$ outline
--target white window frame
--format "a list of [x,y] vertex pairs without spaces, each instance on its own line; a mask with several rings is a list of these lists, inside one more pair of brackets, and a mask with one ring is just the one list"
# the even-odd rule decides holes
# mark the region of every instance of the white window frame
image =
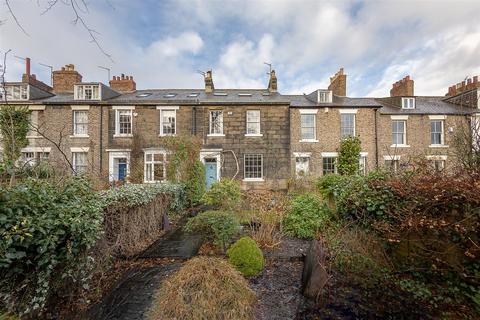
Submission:
[[[177,134],[177,110],[180,108],[177,106],[162,106],[157,108],[160,112],[160,125],[159,132],[160,130],[159,136],[176,136]],[[165,112],[174,112],[174,122],[175,120],[174,127],[174,133],[165,133],[163,129],[163,123],[164,125],[163,118],[163,113]]]
[[367,164],[368,152],[360,152],[359,163],[359,172],[360,174],[365,175],[367,172],[368,171],[367,168],[368,162]]
[[[445,138],[445,133],[444,124],[445,126],[444,120],[432,119],[430,121],[430,147],[443,146],[444,146]],[[439,122],[440,124],[440,132],[434,132],[432,130],[432,124],[435,122]],[[438,134],[440,133],[440,142],[438,143],[433,143],[433,136],[434,134]]]
[[413,97],[402,97],[402,109],[415,109],[415,98]]
[[[216,109],[212,110],[209,110],[209,132],[207,136],[225,136],[224,131],[224,110]],[[212,118],[212,114],[215,112],[220,112],[221,117],[220,122],[221,120],[220,131],[221,132],[213,132],[214,127],[213,125]]]
[[[73,119],[73,136],[76,137],[89,137],[88,130],[89,132],[89,111],[87,110],[73,110],[72,121]],[[82,134],[77,133],[77,123],[76,119],[78,111],[79,112],[85,112],[87,116],[86,129],[86,133],[82,133]]]
[[31,112],[29,118],[29,130],[27,134],[27,139],[40,138],[42,138],[41,137],[38,132],[38,126],[39,112],[41,111],[37,110],[31,110]]
[[[146,183],[150,183],[165,182],[167,177],[167,163],[168,165],[167,158],[167,151],[165,150],[159,149],[161,150],[145,150],[144,153],[144,182]],[[155,180],[154,171],[155,173],[155,165],[162,165],[163,167],[163,176],[161,180]],[[152,165],[151,172],[152,172],[153,180],[148,180],[147,177],[147,165]],[[161,154],[163,157],[163,161],[154,160],[155,153],[156,154]],[[152,156],[152,160],[147,160],[147,155],[151,155]]]
[[[23,153],[32,153],[33,157],[29,157],[27,162],[26,160],[25,163],[27,163],[32,166],[37,164],[38,162],[43,160],[47,160],[49,157],[51,152],[51,148],[49,147],[26,147],[21,149],[21,161],[25,161]],[[41,156],[45,154],[49,155],[48,157]],[[2,150],[0,147],[0,151]]]
[[[73,175],[83,174],[87,172],[88,170],[88,151],[80,150],[82,151],[76,150],[74,151],[72,151],[72,163],[74,171],[73,170]],[[77,158],[79,154],[85,155],[85,163],[81,165],[84,167],[84,170],[79,172],[77,169],[78,164],[77,163],[78,159]]]
[[331,103],[332,101],[332,91],[322,90],[317,90],[317,102],[320,103]]
[[[407,143],[407,124],[408,116],[391,116],[391,121],[392,119],[391,126],[391,133],[392,143],[391,147],[396,148],[401,148],[410,147]],[[393,133],[394,135],[393,128],[393,122],[397,122],[395,121],[403,121],[404,123],[403,142],[403,144],[395,144],[393,140]]]
[[[244,181],[255,182],[264,181],[264,159],[263,154],[255,153],[247,153],[249,154],[244,154]],[[248,156],[260,156],[261,163],[260,172],[260,177],[251,177],[247,178],[246,176],[247,170],[246,171],[247,165],[246,167],[247,161],[246,160]]]
[[[74,100],[101,100],[101,85],[99,84],[76,84],[78,85],[74,85]],[[86,98],[86,90],[91,90],[91,96],[90,98]],[[96,87],[96,92],[95,91],[94,87],[95,89]]]
[[6,84],[0,91],[0,97],[4,102],[5,98],[3,96],[5,93],[7,102],[10,101],[24,101],[29,100],[29,92],[30,94],[29,85],[27,84]]
[[[318,109],[300,109],[299,111],[300,115],[299,120],[300,134],[300,138],[299,142],[318,142],[317,138],[316,119],[316,114],[318,113]],[[302,116],[304,115],[308,115],[313,116],[314,122],[313,120],[314,135],[313,139],[307,138],[309,139],[304,139],[302,135]]]
[[[322,153],[322,175],[331,174],[337,174],[338,172],[338,155],[334,156],[335,155],[323,155]],[[333,172],[329,172],[325,173],[325,165],[324,160],[327,159],[333,159],[333,164],[334,168]]]
[[[259,110],[246,110],[246,131],[245,136],[250,137],[259,137],[264,135],[261,132],[261,111]],[[249,119],[249,112],[252,113],[258,113],[258,122],[250,122]],[[256,129],[254,133],[249,133],[249,124],[259,125],[257,126],[259,127],[254,129]]]
[[[134,111],[135,107],[133,106],[124,106],[126,107],[118,106],[113,106],[115,107],[111,107],[115,110],[115,132],[114,137],[133,137],[133,133],[134,127],[133,123]],[[120,112],[124,112],[125,111],[129,111],[130,113],[131,127],[130,133],[120,133],[120,125],[119,120],[120,116]]]
[[[350,136],[353,137],[356,135],[356,114],[353,112],[340,112],[340,128],[341,138],[345,138]],[[352,116],[353,118],[353,133],[351,134],[344,134],[343,117],[346,116]]]

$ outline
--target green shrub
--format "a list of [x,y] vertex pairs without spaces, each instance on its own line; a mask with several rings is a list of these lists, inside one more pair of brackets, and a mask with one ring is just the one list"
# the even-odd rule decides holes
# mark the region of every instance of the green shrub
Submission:
[[245,276],[254,276],[258,274],[263,270],[264,266],[264,259],[263,254],[261,250],[253,239],[249,237],[243,237],[237,241],[227,250],[227,254],[229,262],[239,271]]
[[193,233],[198,233],[202,234],[216,245],[224,250],[226,246],[231,240],[240,230],[240,225],[237,218],[232,212],[226,211],[207,211],[201,213],[194,217],[189,219],[184,227],[186,232]]
[[187,199],[188,199],[191,205],[195,205],[199,203],[201,199],[205,192],[205,167],[201,161],[199,159],[193,163],[193,167],[191,171],[190,170],[190,175],[186,182],[185,181]]
[[287,235],[303,238],[312,239],[320,229],[324,228],[332,219],[332,213],[326,204],[321,201],[317,195],[311,193],[308,193],[295,197],[291,203],[291,208],[284,220],[283,223],[284,230]]
[[89,250],[100,236],[102,228],[102,208],[97,194],[93,192],[86,180],[74,177],[65,179],[62,184],[54,184],[39,180],[28,180],[11,188],[0,188],[0,293],[4,307],[10,312],[18,314],[32,314],[42,310],[50,297],[54,296],[56,292],[73,292],[80,287],[88,284],[92,260],[89,256]]
[[340,146],[338,150],[338,172],[342,175],[355,175],[359,173],[359,160],[361,149],[361,142],[359,137],[353,136],[349,136],[341,140]]
[[213,183],[208,191],[204,195],[202,198],[202,202],[207,205],[211,205],[216,207],[225,208],[234,208],[238,206],[241,200],[242,193],[239,182],[233,179],[221,179],[220,181]]

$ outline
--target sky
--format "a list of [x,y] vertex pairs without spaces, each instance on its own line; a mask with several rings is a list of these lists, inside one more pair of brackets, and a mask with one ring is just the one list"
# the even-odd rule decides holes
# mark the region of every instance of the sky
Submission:
[[3,0],[0,3],[0,52],[2,56],[8,49],[6,81],[18,81],[24,71],[24,62],[15,56],[32,58],[32,73],[49,84],[50,70],[38,63],[50,65],[57,69],[66,64],[73,63],[85,81],[109,82],[107,72],[97,66],[110,67],[112,76],[121,74],[132,75],[137,84],[137,89],[162,88],[203,88],[203,77],[198,71],[212,70],[215,88],[267,88],[269,67],[264,62],[271,63],[277,74],[279,91],[285,94],[301,94],[327,87],[331,76],[342,66],[347,74],[347,95],[352,97],[365,96],[388,96],[392,83],[408,75],[415,79],[415,95],[445,95],[449,86],[480,73],[480,0],[434,1],[370,1],[348,0],[343,1],[279,0],[260,1],[248,0],[163,0],[85,0],[88,6],[84,8],[80,0],[77,10],[88,27],[94,30],[99,44],[110,57],[103,53],[91,40],[87,30],[80,23],[74,24],[75,15],[68,1],[60,1],[45,13],[49,0],[9,0],[11,8],[26,33],[19,29]]

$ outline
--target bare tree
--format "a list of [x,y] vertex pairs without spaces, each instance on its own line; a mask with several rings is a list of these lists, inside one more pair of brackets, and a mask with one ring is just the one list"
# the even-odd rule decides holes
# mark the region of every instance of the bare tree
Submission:
[[[41,15],[45,15],[59,5],[64,5],[71,8],[74,18],[72,22],[75,25],[79,25],[89,34],[90,42],[94,43],[98,50],[113,62],[112,55],[105,51],[105,50],[101,44],[98,37],[101,34],[91,27],[86,21],[84,15],[89,13],[89,8],[87,2],[84,0],[48,0],[46,6]],[[18,18],[14,10],[11,5],[10,0],[4,0],[4,2],[8,10],[8,11],[18,27],[25,35],[29,36],[29,35]],[[109,6],[113,8],[112,4],[106,0]]]
[[456,134],[454,135],[453,142],[454,145],[453,152],[456,158],[457,164],[457,168],[467,174],[478,177],[480,176],[480,116],[469,116],[468,118],[459,125],[457,127]]

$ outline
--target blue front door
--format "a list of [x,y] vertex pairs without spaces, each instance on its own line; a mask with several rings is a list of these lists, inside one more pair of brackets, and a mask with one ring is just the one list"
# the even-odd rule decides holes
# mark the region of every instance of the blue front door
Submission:
[[122,158],[118,160],[118,180],[120,181],[124,181],[127,173],[127,160]]
[[206,183],[206,189],[208,190],[213,183],[217,181],[218,177],[217,176],[217,164],[216,159],[205,159],[205,163]]

